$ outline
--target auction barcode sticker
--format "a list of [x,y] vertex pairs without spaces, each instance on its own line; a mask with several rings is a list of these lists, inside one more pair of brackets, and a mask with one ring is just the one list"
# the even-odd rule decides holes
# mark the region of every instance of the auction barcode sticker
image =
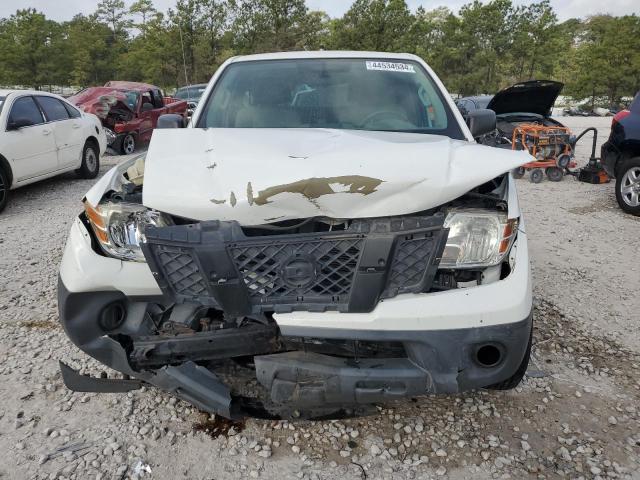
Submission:
[[374,61],[366,61],[366,66],[367,70],[389,71],[398,72],[415,73],[414,66],[410,64],[394,62]]

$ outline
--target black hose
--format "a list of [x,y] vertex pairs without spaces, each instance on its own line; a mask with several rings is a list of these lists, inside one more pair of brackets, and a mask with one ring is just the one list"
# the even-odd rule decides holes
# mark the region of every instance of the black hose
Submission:
[[593,136],[592,149],[590,160],[595,160],[595,153],[597,142],[597,138],[598,132],[596,128],[594,127],[588,127],[582,132],[578,135],[572,143],[572,148],[574,148],[577,143],[584,135],[590,131],[594,132]]

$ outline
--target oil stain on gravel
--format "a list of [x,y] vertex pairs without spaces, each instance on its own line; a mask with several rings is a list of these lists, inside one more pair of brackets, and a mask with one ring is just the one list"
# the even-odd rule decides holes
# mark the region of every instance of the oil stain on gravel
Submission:
[[245,427],[245,423],[242,421],[236,421],[230,420],[218,415],[210,415],[204,412],[200,413],[201,420],[193,425],[193,431],[205,433],[215,439],[222,436],[227,437],[231,435],[234,435],[243,431]]

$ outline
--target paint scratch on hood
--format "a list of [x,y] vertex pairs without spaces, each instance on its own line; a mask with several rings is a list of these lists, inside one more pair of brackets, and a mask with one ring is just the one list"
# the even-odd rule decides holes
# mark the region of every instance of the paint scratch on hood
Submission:
[[[436,207],[459,197],[473,188],[531,160],[529,153],[503,150],[442,136],[404,133],[316,129],[186,129],[155,130],[147,156],[142,201],[148,207],[193,220],[235,220],[244,225],[257,225],[276,221],[322,216],[333,218],[359,218],[408,214]],[[204,152],[210,146],[216,147],[211,151]]]
[[[273,186],[259,192],[258,196],[252,199],[255,204],[259,206],[272,202],[271,198],[279,194],[287,192],[292,193],[298,193],[310,200],[315,200],[322,196],[337,193],[341,191],[356,194],[368,195],[376,191],[376,189],[383,181],[379,179],[357,175],[350,176],[331,177],[321,178],[311,178],[283,185]],[[341,189],[339,186],[347,187]]]

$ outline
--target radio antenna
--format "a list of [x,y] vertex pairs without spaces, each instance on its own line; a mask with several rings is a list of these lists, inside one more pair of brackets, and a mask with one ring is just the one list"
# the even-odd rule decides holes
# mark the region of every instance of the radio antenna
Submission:
[[185,80],[187,86],[189,86],[190,85],[187,74],[186,58],[185,54],[183,38],[182,32],[181,25],[179,25],[179,29],[181,45],[183,64]]

